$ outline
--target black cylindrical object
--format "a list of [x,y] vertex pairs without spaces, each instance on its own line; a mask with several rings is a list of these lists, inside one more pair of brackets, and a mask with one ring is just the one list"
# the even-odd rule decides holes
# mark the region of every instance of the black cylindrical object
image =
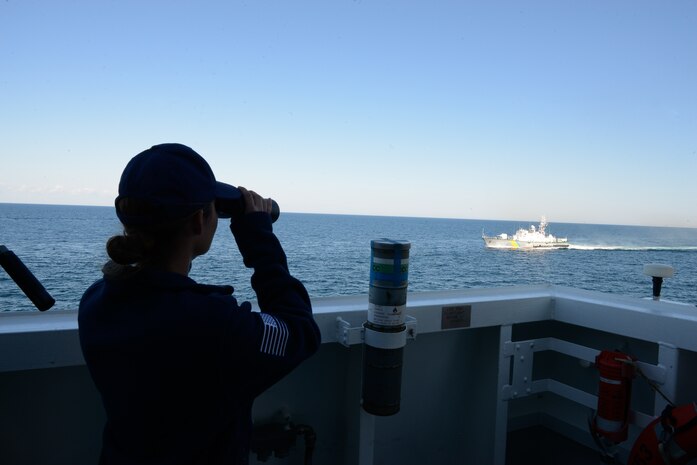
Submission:
[[17,256],[3,245],[0,245],[0,264],[25,294],[40,311],[44,311],[50,309],[55,303],[55,299],[50,295],[39,281]]
[[[234,200],[216,199],[215,207],[217,213],[220,218],[237,218],[244,214],[246,207],[244,197],[239,198]],[[272,222],[276,222],[280,215],[280,208],[278,204],[275,200],[271,199],[272,204],[271,217]]]
[[652,278],[653,292],[653,296],[654,300],[659,300],[660,298],[661,291],[663,280],[663,278],[658,276],[653,276]]
[[410,243],[402,240],[379,239],[371,241],[371,263],[368,319],[364,325],[365,335],[363,366],[362,407],[369,414],[384,416],[396,414],[400,410],[403,348],[406,344],[406,335],[405,314],[408,280],[408,268]]

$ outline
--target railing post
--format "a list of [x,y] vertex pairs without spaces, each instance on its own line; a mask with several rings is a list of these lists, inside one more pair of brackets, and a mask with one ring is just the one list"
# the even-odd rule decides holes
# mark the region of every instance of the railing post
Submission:
[[511,357],[505,353],[506,343],[512,340],[512,325],[504,325],[500,327],[498,380],[495,428],[494,449],[494,465],[505,465],[506,455],[507,428],[508,412],[508,401],[504,394],[504,388],[510,384],[510,375]]
[[372,465],[374,461],[374,449],[375,427],[375,416],[366,412],[361,407],[360,411],[359,430],[359,465]]
[[[663,394],[674,403],[679,402],[676,398],[677,390],[677,377],[679,369],[678,364],[678,350],[676,346],[665,342],[658,342],[658,365],[665,368],[665,380],[661,387]],[[654,415],[659,416],[667,405],[667,401],[659,394],[655,393]]]

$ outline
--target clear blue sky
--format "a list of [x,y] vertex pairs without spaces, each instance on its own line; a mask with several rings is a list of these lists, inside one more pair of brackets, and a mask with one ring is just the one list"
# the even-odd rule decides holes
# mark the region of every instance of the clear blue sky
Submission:
[[0,202],[112,205],[122,167],[133,155],[159,142],[182,142],[206,157],[219,179],[275,197],[284,211],[487,219],[534,220],[545,214],[550,222],[607,223],[697,227],[697,1],[592,0],[588,1],[280,1],[53,1],[5,0],[0,1]]

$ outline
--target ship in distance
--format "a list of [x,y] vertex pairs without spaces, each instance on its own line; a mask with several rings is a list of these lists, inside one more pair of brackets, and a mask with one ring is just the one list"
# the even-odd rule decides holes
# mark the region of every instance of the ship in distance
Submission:
[[487,248],[504,249],[564,249],[569,247],[568,239],[555,237],[554,235],[546,233],[547,222],[544,216],[543,216],[538,227],[531,225],[528,229],[520,228],[512,236],[506,233],[502,233],[496,236],[486,236],[483,232],[482,237]]

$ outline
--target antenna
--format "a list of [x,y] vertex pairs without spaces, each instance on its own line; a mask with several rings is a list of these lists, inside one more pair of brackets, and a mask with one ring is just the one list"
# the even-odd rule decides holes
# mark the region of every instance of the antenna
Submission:
[[645,264],[643,270],[644,274],[648,276],[652,276],[653,286],[653,300],[657,301],[660,300],[660,296],[663,279],[664,278],[674,277],[674,270],[672,266],[663,264]]

